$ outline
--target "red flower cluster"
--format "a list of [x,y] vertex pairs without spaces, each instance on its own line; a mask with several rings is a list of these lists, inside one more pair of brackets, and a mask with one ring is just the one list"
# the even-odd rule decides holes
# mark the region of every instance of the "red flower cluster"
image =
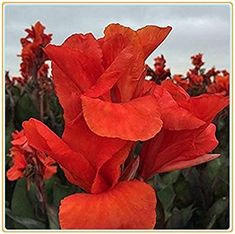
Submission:
[[[18,76],[10,78],[8,73],[8,77],[7,81],[8,85],[12,85],[19,84],[22,86],[26,85],[30,80],[35,80],[38,82],[41,89],[52,90],[50,78],[49,80],[47,76],[49,67],[45,62],[47,59],[47,57],[43,50],[43,48],[50,43],[52,38],[52,34],[44,34],[45,27],[38,21],[31,29],[26,29],[27,36],[20,40],[22,46],[22,50],[20,56],[22,60],[20,67],[21,76]],[[41,87],[42,82],[45,88]]]
[[36,182],[36,181],[41,179],[41,178],[45,179],[49,179],[52,175],[56,173],[57,169],[54,165],[55,161],[51,158],[45,155],[45,153],[36,150],[29,144],[24,132],[24,129],[20,132],[17,131],[12,134],[13,139],[11,143],[13,146],[10,151],[10,156],[12,157],[12,161],[13,165],[7,172],[7,176],[9,180],[16,180],[25,176],[29,184],[32,182]]
[[[161,43],[171,31],[171,27],[147,26],[136,31],[118,24],[111,24],[105,29],[103,38],[97,39],[90,33],[86,34],[75,34],[66,39],[62,46],[48,45],[44,51],[52,61],[52,71],[57,95],[64,110],[65,129],[61,139],[39,120],[31,119],[23,123],[24,132],[31,147],[50,156],[61,166],[69,182],[83,188],[87,193],[70,195],[61,201],[59,216],[60,224],[62,229],[133,229],[153,228],[156,221],[155,209],[156,205],[156,198],[154,190],[144,181],[156,173],[165,172],[192,166],[211,160],[219,156],[209,154],[216,146],[215,127],[211,122],[217,113],[228,105],[228,98],[218,94],[206,95],[191,98],[182,88],[174,84],[170,80],[166,80],[160,85],[145,79],[147,71],[144,63],[146,59]],[[133,154],[134,147],[140,140],[143,146],[139,156]]]
[[223,93],[225,95],[229,95],[229,73],[225,70],[224,70],[220,73],[219,71],[214,78],[213,82],[207,87],[207,92],[210,93]]
[[52,34],[46,34],[44,33],[45,27],[39,22],[38,22],[33,26],[32,25],[31,29],[27,29],[25,30],[28,34],[25,38],[21,38],[21,43],[23,48],[20,56],[22,57],[22,62],[20,65],[20,69],[22,77],[27,81],[29,77],[33,76],[33,73],[37,71],[43,65],[46,58],[45,54],[42,49],[43,48],[48,44],[50,43]]
[[155,73],[158,77],[158,80],[162,81],[166,79],[166,78],[171,76],[170,70],[168,67],[166,70],[165,66],[166,68],[166,61],[163,55],[162,55],[160,56],[159,56],[154,59],[155,63],[154,62]]
[[202,60],[203,54],[200,53],[191,57],[194,68],[189,70],[185,78],[184,76],[179,74],[172,77],[174,83],[178,84],[180,86],[185,90],[191,95],[198,95],[204,93],[220,93],[224,95],[229,95],[229,74],[226,70],[220,71],[216,70],[214,67],[210,69],[207,72],[202,66],[205,64]]

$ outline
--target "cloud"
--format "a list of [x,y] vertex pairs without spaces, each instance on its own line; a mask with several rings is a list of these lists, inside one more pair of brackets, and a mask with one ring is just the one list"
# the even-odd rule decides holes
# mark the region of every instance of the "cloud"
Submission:
[[19,59],[15,55],[19,53],[20,49],[19,39],[25,35],[23,30],[39,20],[46,26],[46,32],[53,32],[53,43],[58,44],[62,43],[66,37],[76,32],[86,33],[91,32],[97,37],[101,37],[105,26],[112,22],[117,22],[136,29],[144,26],[148,24],[153,24],[161,26],[171,25],[174,29],[161,46],[150,57],[147,61],[151,66],[154,57],[160,54],[164,54],[173,73],[185,73],[190,64],[190,56],[195,53],[201,52],[205,54],[206,65],[209,67],[214,65],[218,68],[230,68],[230,31],[231,25],[230,18],[231,12],[229,4],[88,4],[73,4],[69,5],[65,4],[56,5],[48,4],[22,4],[7,4],[5,7],[5,68],[10,70],[12,74],[18,73]]

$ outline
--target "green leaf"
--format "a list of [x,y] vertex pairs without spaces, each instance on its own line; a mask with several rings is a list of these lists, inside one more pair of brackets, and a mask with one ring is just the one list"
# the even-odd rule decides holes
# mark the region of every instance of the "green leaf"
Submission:
[[9,124],[6,128],[5,133],[5,151],[7,155],[9,152],[10,146],[11,148],[12,133],[15,129],[14,128],[12,125],[13,124]]
[[177,170],[172,172],[166,173],[161,176],[162,182],[163,183],[166,185],[170,185],[174,184],[177,180],[180,174],[180,170]]
[[189,206],[193,201],[192,195],[189,186],[190,188],[189,184],[182,175],[180,175],[177,181],[174,186],[174,189],[176,194],[176,198],[175,205],[176,203],[178,208],[182,208],[186,206]]
[[45,191],[47,199],[47,203],[51,205],[53,204],[53,192],[54,186],[55,186],[60,183],[60,182],[59,178],[55,175],[50,178],[51,179],[45,180]]
[[193,213],[195,209],[193,209],[193,204],[191,204],[191,205],[187,207],[180,210],[178,208],[174,208],[172,214],[172,215],[169,219],[167,223],[167,228],[181,228],[181,229],[186,227],[187,225],[187,224],[192,217]]
[[73,185],[67,186],[69,185],[63,185],[56,183],[54,184],[53,193],[53,204],[55,207],[59,207],[60,203],[61,200],[67,196],[72,194],[76,192],[76,187],[72,186]]
[[47,205],[47,214],[49,222],[49,225],[50,229],[59,229],[58,211],[59,210],[55,207],[50,205]]
[[219,219],[223,213],[227,210],[228,206],[228,197],[223,197],[219,199],[209,208],[206,219],[209,227],[213,227],[214,223],[215,223],[214,219]]
[[[28,193],[26,189],[26,182],[25,178],[18,180],[15,187],[12,200],[11,208],[12,212],[12,216],[16,216],[18,217],[35,219],[34,210],[32,205],[29,199]],[[21,222],[17,222],[16,224],[15,222],[15,228],[22,228]]]
[[[35,107],[33,102],[26,92],[19,100],[16,106],[15,111],[15,116],[19,125],[24,121],[30,119],[28,118],[33,117],[37,118],[39,114],[36,107]],[[17,126],[19,127],[21,126]]]
[[164,209],[165,216],[165,220],[166,220],[171,216],[170,211],[173,205],[174,200],[176,196],[173,188],[171,185],[169,185],[165,187],[159,191],[158,192],[158,197],[161,202]]
[[46,227],[45,223],[39,221],[31,218],[24,217],[13,215],[11,211],[8,209],[6,209],[6,216],[12,220],[13,222],[14,220],[14,227],[7,226],[8,229],[15,229],[13,228],[22,229],[45,229]]

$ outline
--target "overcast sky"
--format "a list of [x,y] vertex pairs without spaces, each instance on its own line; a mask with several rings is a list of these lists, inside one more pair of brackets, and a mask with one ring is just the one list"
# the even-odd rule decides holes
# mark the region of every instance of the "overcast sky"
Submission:
[[6,4],[5,9],[5,70],[9,70],[11,74],[18,74],[20,59],[16,55],[20,53],[21,47],[19,40],[26,35],[24,29],[39,21],[46,26],[46,32],[53,33],[52,44],[60,44],[70,35],[74,33],[84,33],[91,32],[97,37],[102,37],[104,27],[110,23],[116,22],[135,29],[151,24],[152,25],[164,26],[171,25],[173,29],[168,37],[156,51],[148,58],[147,63],[152,66],[153,64],[153,58],[163,53],[167,60],[167,66],[171,68],[172,74],[179,73],[185,74],[186,70],[190,67],[190,56],[200,52],[204,54],[207,68],[214,66],[219,69],[230,69],[231,41],[231,12],[230,5],[226,4],[140,4],[93,4],[83,5],[75,4],[71,5],[65,4],[56,5],[46,4],[42,5],[38,4],[25,5],[15,4]]

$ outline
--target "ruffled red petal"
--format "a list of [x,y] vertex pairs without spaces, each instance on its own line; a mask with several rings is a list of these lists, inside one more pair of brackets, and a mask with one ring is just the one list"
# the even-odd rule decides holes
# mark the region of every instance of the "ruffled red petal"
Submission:
[[227,96],[222,95],[218,94],[204,94],[199,96],[190,98],[190,109],[194,115],[206,122],[211,122],[219,112],[223,110],[225,107],[229,105],[229,97]]
[[173,171],[175,170],[179,170],[190,167],[198,165],[215,159],[219,157],[221,155],[219,154],[206,154],[192,159],[190,160],[186,160],[171,162],[168,164],[167,164],[158,171],[158,173],[165,172]]
[[129,142],[121,149],[108,160],[103,164],[97,172],[97,175],[95,180],[92,186],[91,193],[96,193],[104,191],[109,188],[112,188],[118,181],[121,174],[121,166],[125,161],[129,154],[131,147],[133,143]]
[[91,87],[91,89],[86,91],[85,95],[91,97],[98,97],[104,94],[110,90],[116,83],[118,89],[120,93],[120,97],[112,98],[120,102],[124,102],[128,101],[132,98],[139,80],[144,78],[142,74],[144,70],[144,62],[143,57],[140,50],[133,46],[128,46],[120,52],[109,67],[97,81],[95,85]]
[[166,27],[150,26],[146,26],[142,28],[138,30],[137,29],[137,34],[141,43],[144,54],[145,59],[163,42],[168,35],[172,29],[172,27],[168,26]]
[[31,119],[23,123],[23,127],[28,141],[31,146],[38,150],[46,153],[63,167],[69,171],[72,175],[75,180],[76,178],[76,185],[78,185],[87,191],[91,191],[90,190],[95,174],[95,172],[93,168],[90,164],[88,160],[81,154],[77,152],[72,151],[71,148],[56,135],[45,125],[41,122],[35,119]]
[[[103,137],[97,135],[92,132],[88,127],[82,115],[79,115],[75,120],[66,124],[62,139],[76,152],[80,152],[87,159],[94,169],[96,174],[93,183],[96,184],[96,188],[92,192],[100,191],[106,189],[109,183],[109,178],[104,178],[99,174],[102,166],[108,161],[126,145],[126,141],[120,139]],[[99,183],[99,187],[97,186]]]
[[[199,163],[206,159],[210,160],[213,158],[204,156],[204,155],[210,152],[217,146],[218,142],[216,139],[215,134],[216,127],[211,123],[207,128],[203,130],[202,128],[192,130],[172,131],[167,130],[163,129],[157,136],[150,140],[144,143],[140,156],[140,172],[141,176],[147,179],[156,173],[166,172],[170,169],[182,169],[187,166],[187,167],[192,166],[197,162]],[[203,160],[199,158],[202,156],[203,158]]]
[[156,205],[156,198],[154,190],[147,183],[136,181],[131,181],[127,182],[121,182],[112,189],[106,192],[98,194],[75,194],[67,197],[61,201],[59,216],[60,224],[62,229],[151,229],[154,227],[156,219],[155,209]]
[[15,147],[12,147],[11,150],[12,159],[13,164],[9,170],[8,168],[7,175],[8,180],[13,181],[23,177],[23,172],[27,165],[27,163],[23,154],[20,150]]
[[158,98],[158,104],[160,108],[161,116],[162,121],[163,119],[163,126],[165,129],[172,130],[176,130],[193,129],[198,128],[206,124],[207,123],[197,117],[191,112],[189,110],[185,109],[178,104],[167,90],[158,85],[155,85],[154,91],[154,95]]
[[98,135],[103,136],[115,138],[115,137],[127,140],[137,141],[138,140],[146,140],[151,138],[157,134],[160,130],[162,126],[162,122],[160,116],[157,99],[152,96],[146,96],[139,98],[134,99],[129,102],[125,103],[112,103],[103,101],[99,99],[93,99],[82,95],[82,100],[83,114],[87,124],[92,131]]
[[66,76],[62,70],[53,62],[52,63],[52,73],[55,86],[56,93],[57,97],[58,95],[59,101],[64,111],[64,116],[65,122],[68,122],[74,119],[81,111],[81,103],[80,96],[81,92],[74,83],[70,77]]
[[60,46],[50,45],[45,48],[45,51],[48,56],[63,72],[67,77],[67,79],[71,79],[74,84],[80,91],[84,91],[91,87],[95,82],[97,78],[101,75],[103,71],[102,60],[102,52],[97,41],[92,34],[88,34],[84,35],[80,34],[75,34],[70,37]]

